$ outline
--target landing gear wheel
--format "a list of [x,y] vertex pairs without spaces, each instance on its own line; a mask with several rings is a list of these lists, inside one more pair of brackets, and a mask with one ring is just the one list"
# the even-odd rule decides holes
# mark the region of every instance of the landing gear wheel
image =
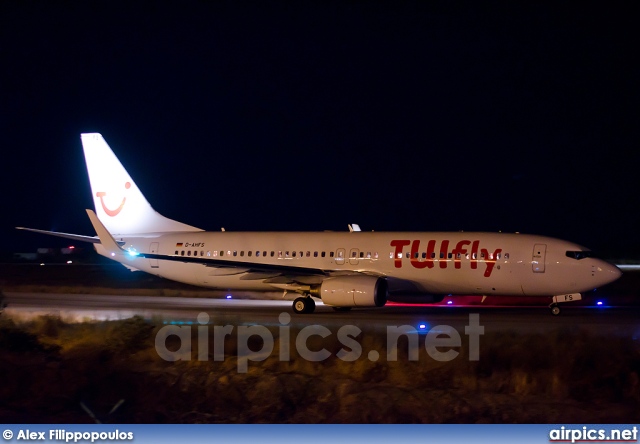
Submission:
[[307,297],[306,299],[307,305],[307,313],[313,313],[315,310],[316,306],[315,302],[311,297]]
[[299,314],[312,313],[315,309],[315,304],[314,300],[310,297],[299,297],[294,300],[293,305],[293,309],[294,313]]
[[555,316],[559,315],[561,311],[559,306],[556,304],[550,304],[551,314]]
[[334,311],[339,312],[345,312],[350,311],[352,307],[341,307],[336,306],[332,307]]

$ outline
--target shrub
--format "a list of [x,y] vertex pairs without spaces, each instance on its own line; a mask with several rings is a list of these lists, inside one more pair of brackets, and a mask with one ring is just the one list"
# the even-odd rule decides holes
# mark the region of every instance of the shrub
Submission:
[[148,323],[140,316],[135,316],[127,320],[116,322],[108,332],[106,338],[106,344],[107,348],[114,352],[124,352],[133,353],[143,349],[150,345],[149,339],[154,328],[154,326]]

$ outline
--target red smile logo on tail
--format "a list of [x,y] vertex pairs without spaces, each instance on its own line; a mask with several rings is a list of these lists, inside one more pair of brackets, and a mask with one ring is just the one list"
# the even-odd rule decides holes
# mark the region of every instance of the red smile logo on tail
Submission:
[[[96,192],[96,196],[100,198],[100,201],[103,209],[108,216],[113,217],[119,214],[123,207],[126,201],[126,197],[123,197],[121,204],[114,210],[109,209],[105,204],[103,197],[108,193],[105,192]],[[125,182],[125,188],[128,189],[132,186],[130,182]]]

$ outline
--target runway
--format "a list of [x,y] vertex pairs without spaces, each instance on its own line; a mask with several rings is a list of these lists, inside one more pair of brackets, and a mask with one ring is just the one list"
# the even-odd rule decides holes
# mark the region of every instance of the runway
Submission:
[[[140,296],[72,294],[6,292],[5,296],[8,307],[4,310],[9,317],[28,318],[41,315],[59,316],[64,320],[69,321],[125,319],[136,315],[165,324],[196,324],[199,313],[207,313],[211,325],[259,325],[270,326],[293,325],[302,327],[306,325],[322,325],[334,331],[345,325],[355,325],[366,331],[383,331],[390,326],[408,325],[425,332],[438,325],[449,325],[461,332],[469,322],[469,315],[477,313],[486,333],[508,332],[519,333],[549,333],[553,331],[578,330],[594,335],[634,337],[640,339],[640,307],[592,307],[563,305],[560,316],[552,316],[546,307],[435,306],[421,305],[388,305],[382,308],[354,309],[348,312],[337,312],[318,301],[315,313],[298,315],[292,313],[290,301],[192,298]],[[281,318],[282,312],[290,316]]]

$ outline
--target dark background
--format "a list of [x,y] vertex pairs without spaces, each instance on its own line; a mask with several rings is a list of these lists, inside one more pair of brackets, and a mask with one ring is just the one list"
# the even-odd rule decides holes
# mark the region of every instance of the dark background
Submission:
[[640,245],[638,202],[639,34],[635,10],[629,3],[543,3],[503,2],[460,3],[410,2],[232,2],[148,4],[21,2],[0,2],[0,133],[2,148],[2,250],[22,251],[69,242],[13,230],[15,225],[93,235],[85,210],[93,206],[79,135],[83,132],[101,132],[156,210],[164,215],[204,229],[301,231],[346,230],[348,223],[359,223],[364,230],[431,231],[448,230],[517,231],[561,237],[616,256],[633,256]]

